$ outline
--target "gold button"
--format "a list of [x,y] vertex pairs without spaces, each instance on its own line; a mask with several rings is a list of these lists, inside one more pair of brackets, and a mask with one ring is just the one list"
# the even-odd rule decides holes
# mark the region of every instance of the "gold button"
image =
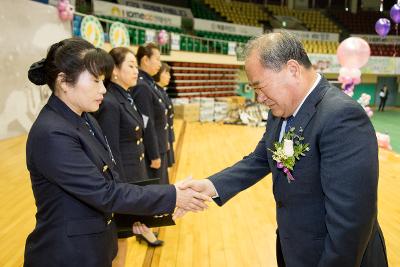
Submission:
[[168,108],[171,109],[172,107],[172,105],[169,105]]
[[165,109],[165,115],[167,115],[168,111],[169,110]]
[[108,168],[108,165],[104,165],[103,168],[103,172],[106,172]]
[[174,116],[174,114],[172,114],[171,113],[170,118],[173,118]]
[[140,138],[140,142],[143,142],[143,138]]
[[143,153],[141,155],[144,159],[144,153]]
[[111,224],[112,220],[111,219],[107,221],[107,225]]
[[138,146],[140,144],[140,140],[137,140],[136,144],[137,143]]
[[170,129],[173,129],[173,126],[171,126]]
[[159,97],[159,101],[161,104],[162,101]]
[[136,126],[135,131],[139,131],[140,127],[139,129],[139,126]]

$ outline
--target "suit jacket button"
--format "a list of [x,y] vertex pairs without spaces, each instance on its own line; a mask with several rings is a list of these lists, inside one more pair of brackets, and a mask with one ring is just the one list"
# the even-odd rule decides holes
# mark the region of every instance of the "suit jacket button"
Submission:
[[172,107],[172,105],[169,105],[168,108],[171,109]]
[[162,101],[159,97],[159,101],[161,104]]
[[279,208],[283,207],[283,205],[282,201],[276,201],[276,207]]
[[136,144],[137,143],[138,146],[140,144],[140,140],[137,140]]
[[140,138],[140,142],[143,142],[143,138]]
[[136,126],[135,131],[139,131],[140,127],[139,129],[139,126]]

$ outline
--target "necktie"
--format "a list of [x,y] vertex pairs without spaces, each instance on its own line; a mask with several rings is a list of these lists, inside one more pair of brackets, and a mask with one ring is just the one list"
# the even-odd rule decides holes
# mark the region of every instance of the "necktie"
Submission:
[[[88,116],[87,118],[87,114],[84,114],[84,122],[87,127],[90,134],[95,137],[98,142],[103,145],[102,139],[101,141],[100,139],[101,137],[96,134],[93,128],[91,123],[90,122]],[[116,163],[107,139],[105,135],[104,137],[105,144],[106,146],[106,150],[108,151],[110,159],[112,160],[115,165]]]
[[90,134],[93,136],[95,135],[95,134],[89,122],[85,119],[84,122],[88,129]]
[[287,133],[291,127],[291,124],[294,118],[295,117],[291,116],[286,119],[285,133]]
[[134,106],[134,101],[131,95],[129,94],[131,93],[126,93],[128,101],[129,101],[131,106]]

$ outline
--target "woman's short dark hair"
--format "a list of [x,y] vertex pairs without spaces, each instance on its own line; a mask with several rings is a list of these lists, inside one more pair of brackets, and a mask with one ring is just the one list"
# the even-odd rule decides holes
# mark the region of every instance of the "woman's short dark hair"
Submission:
[[139,67],[141,65],[141,61],[144,56],[147,56],[149,59],[153,54],[153,49],[159,50],[158,46],[156,44],[152,43],[147,43],[147,44],[143,46],[139,46],[136,56]]
[[94,47],[92,44],[80,38],[68,38],[52,45],[48,51],[46,58],[43,59],[33,64],[28,71],[28,77],[31,82],[37,85],[42,85],[47,84],[53,92],[55,89],[55,83],[57,78],[60,73],[65,73],[65,82],[72,84],[76,83],[80,74],[86,70],[94,76],[98,77],[102,75],[109,76],[114,66],[114,63],[110,55],[105,51],[99,48]]
[[[116,47],[116,48],[111,49],[109,53],[113,60],[114,65],[119,68],[120,68],[126,57],[128,53],[132,53],[135,56],[133,51],[126,47]],[[106,86],[110,82],[112,73],[111,71],[108,76],[107,74],[106,77]]]
[[120,68],[126,57],[128,53],[130,53],[134,55],[134,52],[128,48],[126,47],[115,47],[117,48],[113,48],[109,53],[113,59],[114,61],[115,67],[116,65],[119,69]]
[[170,69],[170,66],[166,63],[164,62],[163,61],[159,70],[156,75],[153,76],[153,77],[155,81],[155,82],[159,82],[160,81],[160,77],[161,75],[164,71],[169,72],[170,72],[171,67]]

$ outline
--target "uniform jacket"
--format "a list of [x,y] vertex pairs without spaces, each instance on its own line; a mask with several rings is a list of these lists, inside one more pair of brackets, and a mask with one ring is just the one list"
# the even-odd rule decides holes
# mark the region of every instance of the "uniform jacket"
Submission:
[[166,103],[163,102],[163,97],[157,88],[152,77],[145,72],[139,70],[139,76],[137,85],[131,89],[132,96],[141,114],[149,118],[144,131],[144,138],[145,152],[147,155],[149,160],[160,158],[160,154],[168,152],[168,127],[167,114],[168,112]]
[[113,153],[117,165],[117,169],[120,174],[120,178],[122,182],[133,182],[148,179],[146,167],[144,157],[145,159],[143,140],[144,126],[142,117],[135,105],[130,103],[127,97],[128,92],[118,85],[111,81],[107,87],[107,92],[101,105],[99,111],[94,114],[106,137]]
[[[50,266],[58,267],[63,266],[108,267],[116,254],[117,248],[115,225],[112,218],[114,212],[129,214],[150,215],[169,213],[173,212],[176,200],[176,192],[174,186],[161,186],[157,185],[144,187],[117,183],[118,177],[107,146],[100,128],[96,121],[91,115],[84,113],[86,121],[71,110],[56,96],[52,95],[34,123],[30,131],[27,142],[27,165],[30,175],[37,208],[35,228],[26,241],[24,266]],[[86,123],[90,123],[91,131]]]
[[272,173],[274,195],[276,203],[277,222],[282,254],[287,267],[385,267],[387,263],[384,240],[377,219],[378,150],[375,132],[369,119],[360,105],[322,78],[317,86],[306,99],[291,124],[297,133],[304,137],[303,142],[309,144],[310,150],[296,162],[292,173],[296,180],[289,183],[282,169],[278,169],[272,155],[273,143],[277,141],[283,120],[269,114],[266,131],[253,153],[231,167],[210,177],[220,195],[216,201],[220,206],[239,192],[251,186],[268,174]]

